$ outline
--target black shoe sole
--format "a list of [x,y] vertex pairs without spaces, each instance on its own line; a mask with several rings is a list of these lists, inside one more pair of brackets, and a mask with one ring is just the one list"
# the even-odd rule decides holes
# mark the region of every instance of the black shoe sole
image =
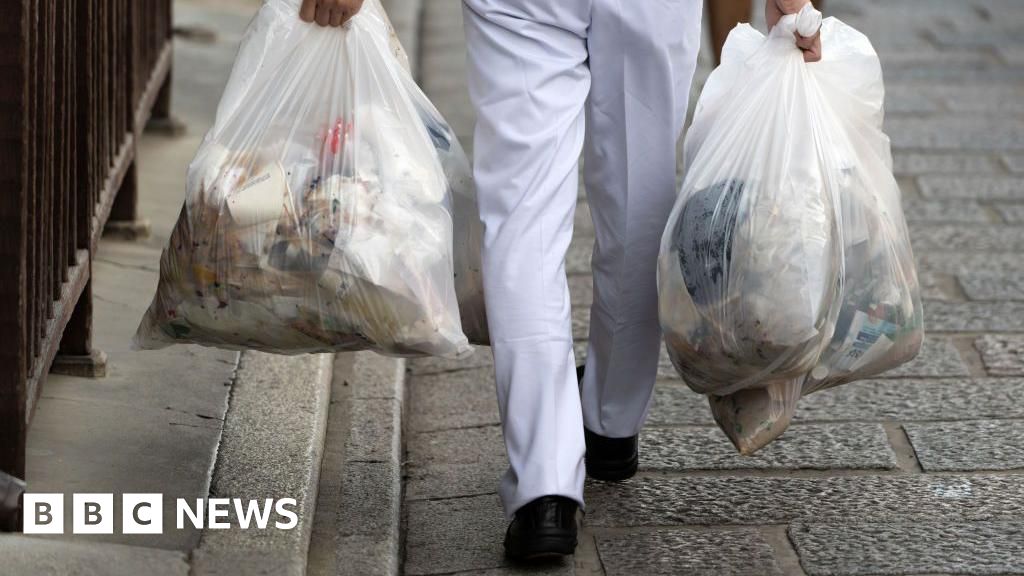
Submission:
[[532,538],[527,541],[514,546],[505,545],[506,556],[511,560],[519,562],[533,562],[554,559],[573,554],[577,545],[577,537],[567,535],[552,535],[550,536],[541,536]]
[[638,457],[636,456],[626,461],[612,462],[597,462],[585,461],[587,476],[595,480],[610,482],[618,482],[626,480],[634,476],[638,470]]

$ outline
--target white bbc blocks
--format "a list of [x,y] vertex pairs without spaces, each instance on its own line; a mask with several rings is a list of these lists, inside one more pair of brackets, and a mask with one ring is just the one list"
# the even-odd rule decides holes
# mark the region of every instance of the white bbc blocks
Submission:
[[163,530],[163,498],[161,494],[152,493],[150,494],[124,494],[122,501],[122,533],[127,534],[161,534]]
[[24,520],[23,529],[24,534],[62,534],[64,529],[64,498],[63,494],[51,493],[26,493],[23,497]]

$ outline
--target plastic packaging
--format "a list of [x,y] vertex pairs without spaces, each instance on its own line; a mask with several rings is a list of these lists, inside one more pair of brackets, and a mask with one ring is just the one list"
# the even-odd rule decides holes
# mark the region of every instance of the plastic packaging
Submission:
[[[867,37],[834,18],[824,19],[809,5],[798,15],[785,16],[766,37],[743,23],[732,31],[723,50],[722,65],[710,74],[685,141],[686,177],[662,240],[658,271],[660,315],[669,355],[684,380],[693,390],[708,395],[715,419],[741,452],[751,454],[784,432],[802,394],[880,373],[915,357],[923,337],[919,287],[887,138],[882,131],[884,89],[879,61]],[[807,65],[794,43],[794,30],[809,31],[821,25],[823,60]]]
[[[176,343],[196,343],[234,349],[253,349],[286,354],[368,349],[392,355],[458,356],[472,351],[463,330],[456,290],[457,279],[469,299],[483,293],[468,271],[479,270],[479,225],[468,162],[447,125],[409,75],[401,49],[378,0],[369,0],[344,28],[323,28],[298,20],[298,0],[266,0],[248,29],[212,127],[189,167],[185,205],[162,258],[158,291],[135,336],[137,348],[157,348]],[[467,314],[476,327],[486,320]]]

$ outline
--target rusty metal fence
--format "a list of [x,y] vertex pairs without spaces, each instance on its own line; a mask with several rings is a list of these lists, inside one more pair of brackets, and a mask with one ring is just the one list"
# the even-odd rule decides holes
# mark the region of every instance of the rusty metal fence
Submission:
[[5,0],[0,3],[0,470],[23,478],[25,470],[25,434],[43,383],[57,355],[86,367],[98,360],[90,344],[92,318],[91,263],[99,237],[108,223],[136,221],[135,141],[151,115],[166,117],[169,97],[172,25],[170,0]]

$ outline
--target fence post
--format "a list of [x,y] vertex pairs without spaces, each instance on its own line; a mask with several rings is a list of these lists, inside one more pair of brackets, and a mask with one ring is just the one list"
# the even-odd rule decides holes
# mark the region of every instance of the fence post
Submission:
[[[26,393],[28,368],[26,253],[27,249],[27,212],[26,205],[28,166],[28,116],[25,111],[28,104],[28,21],[26,0],[0,2],[0,52],[5,55],[0,61],[0,74],[4,79],[0,86],[0,191],[0,258],[0,330],[4,343],[0,348],[0,470],[19,478],[25,478]],[[0,529],[16,529],[17,518],[8,520]]]
[[[123,35],[118,38],[120,45],[122,58],[120,63],[128,74],[128,81],[119,87],[124,93],[119,95],[130,103],[120,112],[125,115],[122,119],[133,138],[132,147],[137,145],[136,139],[142,131],[137,124],[137,107],[140,103],[139,74],[145,67],[139,65],[143,57],[140,53],[142,36],[147,31],[139,29],[145,25],[140,11],[153,6],[153,2],[144,2],[130,1],[118,6],[124,10],[117,15],[124,21]],[[137,159],[133,156],[120,187],[116,192],[109,216],[103,231],[104,235],[126,240],[134,240],[149,236],[150,226],[148,220],[140,219],[138,214]]]
[[107,357],[105,353],[92,347],[93,304],[91,272],[90,277],[65,327],[60,343],[59,349],[50,368],[51,373],[90,378],[102,378],[106,376]]

